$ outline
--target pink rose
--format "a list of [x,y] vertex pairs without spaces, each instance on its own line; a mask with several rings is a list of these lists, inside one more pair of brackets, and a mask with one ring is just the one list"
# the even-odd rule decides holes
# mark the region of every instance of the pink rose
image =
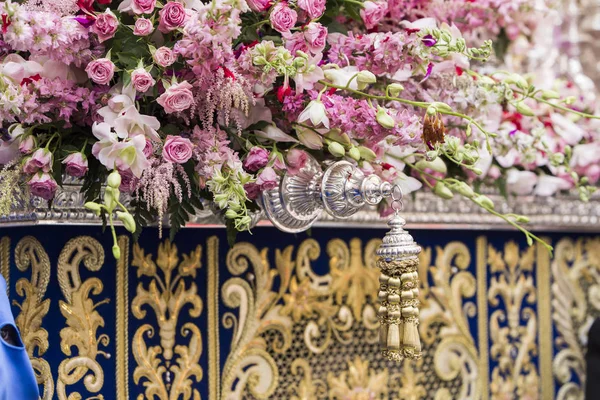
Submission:
[[193,152],[193,144],[189,139],[178,136],[174,136],[168,135],[163,148],[162,155],[165,160],[172,163],[183,164],[187,162],[192,156]]
[[58,185],[52,176],[47,173],[38,173],[33,176],[28,182],[31,192],[34,195],[42,198],[46,200],[51,200],[54,196]]
[[184,25],[185,21],[186,21],[188,16],[186,10],[182,4],[176,1],[168,1],[159,13],[159,25],[158,27],[159,31],[166,34]]
[[133,34],[137,36],[146,36],[152,33],[154,29],[152,21],[148,19],[144,18],[138,18],[135,22]]
[[285,47],[291,54],[295,54],[299,50],[305,52],[309,52],[308,47],[304,36],[304,32],[297,31],[299,32],[289,33],[291,32],[283,33],[282,35],[284,39]]
[[360,12],[361,17],[367,29],[371,29],[377,26],[384,17],[387,12],[387,3],[381,1],[375,2],[371,1],[367,1],[363,3],[363,8]]
[[19,145],[19,151],[23,154],[30,154],[35,146],[36,145],[34,137],[32,135],[28,135],[24,140],[23,139]]
[[255,183],[250,183],[245,185],[244,184],[244,189],[249,200],[254,200],[259,196],[260,192],[260,187]]
[[305,151],[293,149],[288,152],[286,157],[287,165],[287,169],[290,174],[293,175],[297,174],[306,164],[308,160],[308,155]]
[[132,193],[136,191],[139,181],[131,171],[131,169],[127,169],[125,170],[119,169],[119,173],[121,177],[121,184],[119,188],[120,192]]
[[299,8],[305,11],[311,19],[319,18],[324,13],[326,4],[326,0],[298,0],[297,4]]
[[117,30],[119,22],[115,14],[108,9],[103,13],[98,15],[93,26],[89,29],[98,36],[100,43],[112,38]]
[[297,15],[296,11],[292,9],[288,6],[286,2],[280,2],[272,9],[270,17],[270,21],[273,28],[278,31],[282,33],[287,32],[294,27],[297,21]]
[[247,0],[247,3],[252,10],[256,12],[263,12],[269,9],[273,1],[269,0]]
[[144,93],[150,89],[156,83],[151,74],[143,68],[138,68],[131,73],[131,81],[135,90],[141,93]]
[[267,190],[275,188],[278,184],[278,178],[276,173],[272,167],[266,167],[258,176],[255,184],[259,186],[261,191]]
[[156,2],[156,0],[132,0],[131,4],[131,8],[134,13],[139,15],[144,14],[151,14],[154,10]]
[[33,174],[41,169],[45,172],[49,172],[51,168],[52,164],[53,157],[51,152],[46,149],[37,149],[33,154],[33,155],[26,160],[23,166],[23,171],[27,174]]
[[319,23],[311,22],[306,28],[304,32],[304,36],[307,43],[311,52],[315,54],[322,51],[325,46],[328,32],[327,28],[323,26]]
[[151,141],[147,139],[146,140],[146,144],[143,150],[143,153],[146,158],[150,158],[153,155],[154,151],[153,145]]
[[185,81],[173,85],[166,90],[162,95],[157,98],[157,102],[162,106],[167,114],[184,111],[190,108],[194,103],[193,95],[191,90],[192,86],[189,82]]
[[269,160],[269,153],[266,149],[256,146],[252,147],[243,163],[244,168],[250,171],[254,172],[266,166]]
[[161,67],[165,68],[173,64],[177,60],[177,56],[169,47],[162,46],[155,51],[154,58],[155,62]]
[[87,66],[85,70],[92,81],[100,85],[105,85],[109,84],[112,79],[114,75],[115,66],[112,61],[106,58],[102,58],[95,60],[91,61]]
[[69,175],[73,177],[80,178],[86,174],[88,170],[88,161],[86,156],[80,152],[69,154],[62,162],[66,165],[65,172]]

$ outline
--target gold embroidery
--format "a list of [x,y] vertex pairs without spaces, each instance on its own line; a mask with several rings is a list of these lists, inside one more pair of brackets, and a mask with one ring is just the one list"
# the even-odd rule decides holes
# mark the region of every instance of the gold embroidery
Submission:
[[288,389],[292,394],[290,400],[315,400],[327,396],[327,387],[325,382],[320,379],[313,379],[312,374],[312,370],[307,360],[299,358],[292,362],[291,367],[291,374],[299,376],[303,376],[299,383],[291,385]]
[[423,360],[421,359],[415,362],[406,358],[403,363],[402,371],[399,373],[392,374],[390,381],[393,383],[389,386],[395,388],[395,382],[399,383],[399,388],[397,392],[400,399],[405,400],[421,400],[426,398],[427,392],[423,384],[426,375],[423,372]]
[[[540,378],[541,400],[550,400],[554,398],[554,381],[552,371],[552,363],[553,353],[552,338],[553,334],[551,314],[551,305],[549,299],[551,299],[550,280],[550,254],[546,248],[539,243],[537,244],[536,273],[537,271],[536,279],[538,306],[537,312],[538,316],[539,332],[539,345],[540,349],[539,358]],[[551,240],[548,238],[543,238],[546,243],[550,244]]]
[[[349,306],[352,311],[354,317],[357,321],[361,321],[362,317],[362,312],[365,305],[370,298],[372,303],[375,301],[378,288],[379,269],[369,268],[362,258],[362,244],[359,239],[355,238],[350,241],[350,249],[344,241],[337,239],[330,240],[327,246],[327,251],[330,257],[330,273],[332,278],[331,289],[337,303],[342,305],[344,296],[346,299],[345,304]],[[373,240],[370,245],[376,247]]]
[[51,265],[47,254],[40,243],[34,237],[28,236],[20,240],[15,249],[15,263],[20,272],[25,272],[31,266],[31,279],[21,278],[16,282],[16,292],[18,296],[23,297],[22,303],[13,302],[21,310],[15,321],[20,331],[23,342],[26,348],[36,376],[37,383],[44,386],[42,400],[51,400],[54,393],[54,382],[49,363],[42,358],[49,348],[48,333],[42,326],[43,319],[48,313],[51,303],[50,299],[44,299],[50,278]]
[[141,281],[138,285],[136,295],[131,304],[133,316],[142,321],[146,316],[145,305],[149,306],[157,316],[160,345],[147,347],[145,336],[154,337],[154,327],[147,323],[138,328],[133,339],[133,354],[137,364],[132,378],[137,386],[144,379],[146,399],[156,397],[162,400],[177,399],[181,396],[185,400],[200,400],[199,390],[193,387],[193,379],[197,384],[202,380],[203,372],[199,362],[202,351],[201,332],[196,324],[189,322],[182,325],[180,333],[183,338],[189,337],[188,345],[179,344],[175,345],[178,319],[182,308],[189,304],[189,317],[198,318],[202,312],[202,301],[197,292],[197,283],[193,282],[187,287],[185,277],[196,278],[196,272],[201,266],[201,245],[188,255],[183,254],[183,260],[179,261],[177,247],[167,240],[159,246],[156,264],[152,259],[152,254],[145,255],[139,245],[135,243],[132,265],[138,268],[137,272],[138,278],[144,275],[152,278],[147,290]]
[[0,241],[0,274],[3,275],[7,284],[7,295],[11,296],[10,295],[10,237],[3,237]]
[[434,353],[434,368],[438,379],[448,382],[460,377],[462,382],[456,398],[480,398],[482,389],[478,377],[478,368],[479,358],[474,339],[470,331],[467,317],[474,317],[476,313],[475,306],[470,300],[463,304],[463,299],[469,298],[475,295],[476,287],[476,279],[468,269],[471,259],[470,251],[462,242],[450,242],[443,248],[437,246],[435,264],[431,266],[431,248],[426,248],[420,255],[420,276],[426,276],[423,270],[428,271],[433,285],[429,284],[428,279],[422,279],[421,299],[423,303],[420,328],[423,343],[431,346],[439,341]]
[[489,342],[488,309],[488,304],[487,295],[488,285],[487,248],[487,239],[484,237],[478,237],[476,243],[477,265],[476,275],[477,279],[477,318],[478,324],[479,356],[479,385],[481,396],[481,400],[489,400]]
[[[291,255],[292,247],[288,247],[282,252],[276,251],[276,269],[270,269],[267,257],[267,248],[260,252],[251,244],[242,242],[236,244],[227,254],[227,267],[234,276],[225,282],[222,288],[223,303],[229,308],[239,308],[239,313],[237,317],[231,312],[226,313],[223,318],[224,328],[234,328],[230,352],[223,368],[222,381],[222,398],[227,399],[239,399],[246,388],[255,398],[265,399],[272,395],[278,384],[279,373],[272,356],[268,353],[266,340],[261,336],[272,330],[281,336],[273,350],[278,353],[286,352],[291,343],[291,317],[280,314],[281,305],[277,303],[289,286],[292,269]],[[274,291],[274,279],[278,275],[280,280],[279,291]],[[246,272],[253,285],[238,276]],[[250,266],[253,271],[247,271]]]
[[[82,282],[79,270],[80,262],[91,272],[98,272],[104,264],[104,252],[100,243],[94,238],[87,236],[83,236],[69,240],[61,251],[58,262],[58,281],[64,297],[66,301],[59,301],[60,311],[66,319],[66,327],[60,331],[62,352],[69,357],[60,363],[58,370],[57,393],[60,400],[74,400],[82,397],[80,393],[74,392],[67,397],[66,387],[78,383],[82,378],[86,390],[91,393],[99,393],[103,386],[104,380],[104,371],[96,359],[99,354],[109,359],[108,354],[99,349],[99,345],[106,347],[109,343],[109,338],[107,334],[96,335],[99,328],[104,326],[104,320],[97,310],[100,305],[110,302],[108,298],[95,303],[90,295],[99,296],[103,290],[103,282],[97,277],[89,278]],[[93,399],[103,399],[103,395],[96,395]],[[72,350],[74,346],[77,350],[77,354],[73,355]]]
[[120,250],[121,258],[117,261],[116,278],[116,351],[117,355],[115,372],[116,374],[116,380],[117,400],[129,400],[129,370],[128,366],[129,352],[128,321],[128,310],[129,300],[128,291],[129,253],[129,240],[127,236],[119,236],[118,243]]
[[219,264],[218,260],[219,252],[219,242],[218,237],[214,236],[207,239],[207,274],[208,278],[207,291],[208,315],[209,371],[209,396],[210,400],[216,400],[220,399],[220,387],[219,383],[220,375],[220,365],[219,326]]
[[586,239],[582,238],[575,241],[569,238],[564,238],[557,243],[555,257],[551,264],[552,274],[554,281],[551,287],[552,293],[552,316],[557,332],[555,343],[558,351],[553,360],[553,372],[558,384],[557,400],[572,399],[584,399],[585,369],[584,346],[582,340],[594,318],[600,316],[600,273],[600,259],[599,254],[600,238]]
[[388,371],[386,370],[379,372],[369,368],[369,361],[363,361],[358,355],[353,361],[348,361],[348,370],[343,372],[338,377],[330,372],[327,376],[327,380],[329,387],[329,399],[348,400],[379,399],[387,399],[388,393]]
[[503,399],[508,397],[525,398],[537,398],[539,394],[539,377],[531,356],[536,352],[537,327],[534,308],[536,296],[533,280],[533,268],[535,257],[535,247],[529,247],[522,252],[514,241],[508,241],[504,247],[504,252],[499,252],[492,246],[488,245],[488,260],[491,274],[488,298],[490,305],[498,308],[490,314],[491,359],[499,364],[492,369],[490,390],[491,388],[492,399]]

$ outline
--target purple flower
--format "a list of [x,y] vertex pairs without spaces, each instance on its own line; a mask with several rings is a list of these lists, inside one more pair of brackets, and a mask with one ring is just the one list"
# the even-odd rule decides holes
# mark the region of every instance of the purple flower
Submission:
[[249,151],[247,158],[244,160],[243,167],[249,171],[255,172],[267,165],[269,158],[269,152],[263,148],[256,146]]
[[422,43],[426,46],[429,47],[433,47],[437,42],[437,41],[432,35],[428,34],[429,35],[425,35],[422,39]]
[[68,155],[62,162],[66,165],[65,172],[69,175],[73,177],[80,178],[86,174],[88,170],[88,162],[87,158],[83,153],[78,152]]
[[47,173],[37,173],[29,180],[28,184],[30,188],[33,195],[40,197],[46,200],[51,200],[54,196],[58,185],[52,176]]
[[33,174],[41,169],[45,172],[49,172],[52,164],[52,153],[45,149],[37,149],[33,154],[33,155],[26,160],[23,166],[23,171],[27,174]]
[[256,184],[260,187],[261,191],[272,189],[276,187],[278,183],[277,175],[274,169],[270,167],[266,167],[258,176],[257,181],[256,179]]
[[192,157],[193,153],[193,144],[189,139],[178,136],[169,135],[166,140],[163,149],[162,154],[164,159],[169,162],[179,164],[184,164]]

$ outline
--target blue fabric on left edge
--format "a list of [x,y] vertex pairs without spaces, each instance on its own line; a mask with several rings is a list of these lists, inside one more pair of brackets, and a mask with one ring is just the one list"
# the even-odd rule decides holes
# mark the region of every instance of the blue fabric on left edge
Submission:
[[23,345],[17,330],[11,310],[9,300],[7,296],[7,288],[5,279],[0,274],[0,329],[10,324],[16,330],[18,337],[18,345],[13,345],[6,343],[4,339],[0,336],[0,400],[39,400],[39,392],[33,369],[26,350]]

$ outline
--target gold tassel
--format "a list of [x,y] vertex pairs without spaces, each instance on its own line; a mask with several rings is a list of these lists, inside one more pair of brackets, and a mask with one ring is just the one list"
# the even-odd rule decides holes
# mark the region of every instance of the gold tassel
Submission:
[[402,228],[404,220],[396,214],[387,224],[392,228],[386,235],[381,246],[377,251],[378,258],[377,266],[381,269],[379,299],[381,303],[378,314],[381,325],[380,334],[380,342],[382,353],[386,358],[396,361],[401,361],[405,358],[418,360],[421,356],[421,346],[418,329],[419,319],[419,304],[418,255],[421,249],[414,242],[411,236]]

